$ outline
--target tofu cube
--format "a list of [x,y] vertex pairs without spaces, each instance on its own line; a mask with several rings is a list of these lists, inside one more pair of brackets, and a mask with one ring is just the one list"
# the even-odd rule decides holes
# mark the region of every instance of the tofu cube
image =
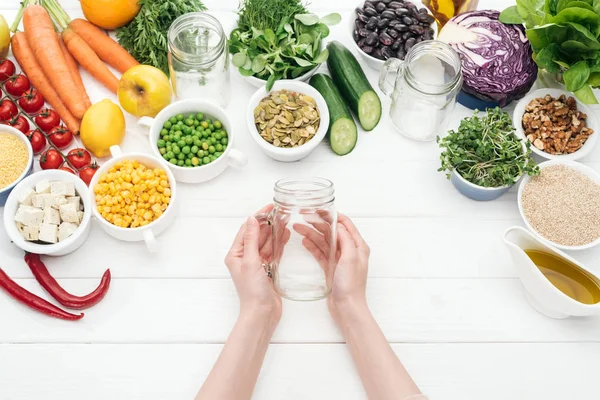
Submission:
[[19,222],[14,223],[16,224],[17,229],[21,235],[22,236],[24,236],[24,227],[26,226]]
[[49,207],[48,207],[44,209],[44,216],[43,223],[48,224],[53,224],[58,225],[61,223],[59,211],[53,208]]
[[59,207],[61,220],[67,222],[75,223],[79,224],[79,217],[77,213],[78,210],[76,208],[74,204],[64,204]]
[[37,183],[35,189],[36,193],[39,194],[50,193],[50,182],[47,180],[42,180]]
[[30,241],[37,241],[41,239],[39,237],[40,233],[40,228],[36,226],[24,226],[23,234],[22,235],[25,240]]
[[61,195],[51,195],[52,197],[52,207],[56,209],[59,209],[61,205],[68,204],[67,199],[65,196]]
[[21,205],[17,211],[14,218],[15,221],[23,224],[29,226],[39,226],[43,221],[44,214],[43,210],[30,206],[25,205]]
[[53,224],[44,224],[44,223],[40,225],[39,230],[39,240],[48,243],[57,243],[57,234],[58,226]]
[[18,196],[18,202],[19,204],[28,205],[32,205],[32,199],[35,194],[35,191],[31,188],[25,188]]
[[73,196],[75,195],[75,191],[74,184],[70,182],[59,181],[55,181],[50,183],[50,192],[52,195]]
[[72,196],[66,198],[68,204],[72,203],[73,204],[76,206],[77,210],[81,210],[81,200],[80,196]]
[[43,209],[47,205],[52,205],[52,199],[50,194],[37,194],[32,197],[32,206],[34,207]]
[[71,236],[78,228],[79,227],[75,224],[68,222],[64,222],[59,225],[58,230],[58,240],[59,242],[64,240]]

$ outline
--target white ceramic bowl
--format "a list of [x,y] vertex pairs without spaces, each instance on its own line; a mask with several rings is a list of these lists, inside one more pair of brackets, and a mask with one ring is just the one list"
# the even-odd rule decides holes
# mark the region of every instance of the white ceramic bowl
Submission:
[[260,136],[254,121],[254,110],[263,98],[267,97],[268,93],[265,86],[258,89],[250,99],[246,116],[247,123],[250,134],[260,148],[270,157],[278,161],[289,162],[297,161],[306,157],[316,148],[326,135],[329,124],[329,114],[326,102],[320,93],[310,85],[302,82],[287,80],[281,80],[274,83],[272,91],[285,89],[289,91],[305,94],[310,96],[316,101],[318,110],[321,118],[319,127],[314,137],[308,142],[301,146],[293,148],[279,148],[269,143]]
[[[357,5],[352,11],[348,19],[348,32],[350,37],[350,41],[352,45],[356,50],[360,56],[366,63],[370,67],[378,71],[382,69],[385,60],[381,60],[374,57],[366,53],[362,50],[359,47],[352,36],[352,34],[355,28],[355,21],[357,16],[356,12],[356,8],[361,8],[364,6],[365,0],[361,0]],[[434,39],[437,37],[438,33],[436,21],[430,25],[434,32]],[[417,1],[407,0],[403,0],[405,3],[410,2],[414,4],[419,8],[423,8],[425,6]],[[430,11],[428,9],[428,14],[432,15]]]
[[[5,205],[3,218],[6,231],[12,242],[20,248],[28,252],[42,255],[57,256],[65,255],[74,251],[82,245],[88,237],[90,229],[90,220],[92,213],[92,208],[89,189],[83,181],[77,176],[71,173],[60,170],[45,170],[33,174],[23,180],[17,184],[9,196]],[[20,234],[14,221],[14,217],[18,208],[18,195],[26,188],[34,188],[36,184],[42,180],[55,181],[64,181],[73,183],[77,194],[81,197],[84,215],[78,229],[69,237],[65,240],[54,244],[40,244],[27,241]]]
[[164,160],[158,149],[157,144],[163,124],[171,117],[180,113],[186,115],[201,112],[206,116],[212,119],[221,121],[223,127],[226,131],[228,136],[228,143],[227,147],[222,155],[214,161],[209,164],[190,168],[186,168],[174,165],[166,161],[165,162],[173,173],[177,181],[189,183],[195,183],[204,182],[212,179],[220,174],[230,165],[240,168],[247,164],[247,159],[245,155],[239,151],[233,148],[236,138],[236,134],[230,120],[223,109],[215,104],[205,100],[199,100],[189,99],[175,102],[161,110],[155,118],[145,117],[140,118],[138,124],[145,126],[149,128],[148,134],[151,148],[155,157]]
[[[259,88],[265,86],[266,81],[261,79],[254,76],[241,76],[244,80],[253,86]],[[321,65],[317,65],[311,70],[296,78],[287,80],[302,82],[306,82],[316,73],[320,66]]]
[[524,140],[528,140],[525,135],[522,125],[522,118],[525,112],[526,107],[530,101],[536,98],[543,97],[548,94],[555,98],[563,94],[568,97],[574,97],[577,102],[577,109],[587,115],[586,125],[595,131],[588,139],[580,149],[573,153],[560,155],[551,155],[535,147],[532,142],[531,148],[534,153],[546,159],[552,160],[569,161],[577,160],[589,154],[596,144],[598,140],[598,135],[600,135],[600,126],[593,110],[581,102],[570,92],[559,89],[544,88],[531,92],[520,100],[517,104],[513,113],[513,122],[515,126],[517,136]]
[[[158,245],[155,237],[167,228],[175,218],[177,206],[177,191],[175,178],[171,170],[167,167],[167,163],[156,157],[141,153],[133,153],[123,154],[118,146],[112,146],[110,149],[112,158],[104,163],[95,173],[90,183],[90,206],[93,214],[103,230],[110,235],[122,241],[145,241],[149,251],[155,253],[158,249]],[[93,188],[108,169],[118,162],[124,160],[136,160],[142,164],[150,168],[160,168],[165,170],[167,175],[171,191],[171,200],[169,205],[162,215],[158,219],[143,227],[129,228],[118,227],[105,220],[98,211]]]
[[27,165],[24,170],[18,178],[13,182],[4,188],[0,189],[0,206],[3,206],[12,190],[15,186],[32,172],[33,168],[33,162],[34,156],[32,147],[30,142],[24,134],[20,131],[13,127],[4,124],[0,124],[0,134],[10,134],[16,137],[22,141],[25,145],[27,149],[28,155],[28,161]]
[[[568,251],[573,250],[585,250],[596,246],[600,244],[600,238],[590,243],[579,246],[566,246],[551,241],[545,238],[533,228],[525,216],[522,204],[523,191],[526,185],[531,181],[532,177],[528,176],[524,176],[518,190],[518,206],[520,214],[526,226],[535,236],[548,245],[553,246],[559,249]],[[540,169],[555,165],[564,165],[580,172],[584,174],[598,184],[600,184],[600,175],[593,169],[581,163],[573,161],[551,160],[539,164]]]

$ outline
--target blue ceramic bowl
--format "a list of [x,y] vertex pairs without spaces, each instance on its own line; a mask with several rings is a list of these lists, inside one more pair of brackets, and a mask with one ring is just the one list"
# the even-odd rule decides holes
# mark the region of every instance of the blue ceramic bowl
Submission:
[[490,188],[478,186],[468,181],[455,171],[453,171],[450,176],[450,180],[457,190],[463,195],[473,200],[480,201],[488,201],[496,199],[508,191],[513,185],[509,185],[498,187]]
[[4,206],[9,195],[13,188],[22,180],[29,175],[30,175],[33,169],[33,163],[34,157],[32,148],[31,144],[25,135],[17,129],[7,125],[0,125],[0,134],[11,134],[15,136],[23,142],[26,146],[28,152],[29,158],[28,163],[25,169],[19,177],[13,182],[6,187],[0,189],[0,207]]
[[488,108],[494,108],[499,105],[499,103],[480,99],[472,95],[461,90],[458,94],[457,98],[457,102],[462,105],[468,108],[473,110],[478,109],[476,110],[484,111]]

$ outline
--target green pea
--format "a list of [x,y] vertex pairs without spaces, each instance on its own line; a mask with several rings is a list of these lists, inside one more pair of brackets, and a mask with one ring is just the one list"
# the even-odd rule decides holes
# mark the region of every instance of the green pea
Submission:
[[167,149],[164,147],[160,148],[159,147],[159,152],[162,156],[163,155],[167,153]]
[[194,126],[197,127],[200,125],[200,121],[199,121],[195,119],[194,121],[193,119]]
[[191,160],[191,164],[194,166],[198,166],[199,162],[198,158],[197,157],[193,157]]
[[222,154],[222,153],[217,151],[217,152],[214,153],[214,156],[217,158],[221,156]]
[[175,158],[174,152],[172,151],[166,151],[168,152],[164,155],[168,156],[169,159],[174,158]]
[[191,152],[195,154],[196,153],[197,153],[199,149],[198,146],[195,145],[191,147]]
[[213,124],[209,124],[209,129],[212,131],[214,131],[214,125]]
[[225,137],[221,139],[221,144],[223,145],[227,145],[228,143],[228,139],[229,138]]
[[219,152],[221,152],[223,150],[223,146],[219,143],[218,142],[215,146],[215,149]]
[[185,154],[181,153],[180,152],[177,156],[177,159],[180,160],[184,160],[185,158]]
[[203,163],[205,164],[209,164],[211,161],[211,159],[207,156],[206,155],[203,159]]
[[191,134],[191,128],[187,127],[189,126],[184,126],[180,129],[182,129],[182,133],[185,135],[187,135]]
[[190,152],[190,147],[188,146],[186,146],[181,149],[182,153],[187,154],[191,153]]
[[204,117],[203,113],[199,112],[198,112],[195,117],[196,117],[197,120],[201,121]]
[[168,129],[170,129],[172,127],[172,123],[171,122],[167,120],[163,125],[163,128]]
[[197,147],[200,147],[201,145],[201,141],[198,139],[194,139],[193,145]]
[[162,140],[169,141],[171,140],[171,136],[170,135],[166,135],[162,138],[164,139]]
[[178,146],[174,145],[172,149],[173,154],[177,155],[178,154],[179,154],[181,150]]
[[180,113],[175,116],[176,120],[177,121],[181,121],[185,118],[183,114]]
[[210,145],[206,142],[202,142],[202,146],[201,146],[203,150],[208,150],[209,146]]
[[208,138],[210,134],[210,132],[206,130],[204,132],[203,130],[202,137],[204,138]]
[[167,162],[171,159],[166,155],[168,154],[163,154],[162,156]]
[[219,131],[218,131],[214,134],[214,138],[217,140],[221,140],[223,137],[222,133]]
[[186,145],[185,140],[179,140],[178,139],[177,144],[180,148],[182,148]]
[[167,151],[171,151],[172,149],[172,145],[169,141],[168,143],[167,141],[166,146]]
[[194,141],[193,137],[189,136],[188,135],[185,139],[185,143],[188,145],[191,145],[193,142]]
[[173,158],[169,160],[170,163],[176,165],[177,165],[178,161],[176,158]]
[[185,119],[185,124],[188,126],[193,126],[194,124],[194,120],[192,119],[187,119],[186,121]]
[[205,154],[204,150],[200,150],[197,152],[197,156],[200,158],[202,158],[206,155]]
[[169,120],[169,122],[172,124],[176,124],[178,122],[176,117],[172,116],[174,117],[170,117]]
[[213,145],[217,143],[217,139],[214,137],[212,137],[209,139],[211,144],[213,144]]
[[208,124],[212,124],[212,120],[208,118],[205,119],[205,120]]
[[218,158],[213,155],[210,156],[211,162],[213,162]]
[[217,129],[221,129],[222,128],[222,124],[221,121],[217,120],[215,120],[213,124],[214,124],[214,125]]
[[185,161],[185,165],[187,166],[191,166],[192,165],[191,160],[192,159],[186,159]]
[[158,140],[157,142],[157,146],[160,147],[158,148],[165,147],[165,145],[166,145],[164,140]]
[[209,146],[208,151],[211,154],[215,152],[216,150],[214,146]]
[[201,126],[205,129],[207,129],[209,126],[208,122],[204,121],[201,124]]
[[167,129],[163,128],[162,130],[161,128],[160,135],[161,136],[163,136],[169,133],[169,131]]

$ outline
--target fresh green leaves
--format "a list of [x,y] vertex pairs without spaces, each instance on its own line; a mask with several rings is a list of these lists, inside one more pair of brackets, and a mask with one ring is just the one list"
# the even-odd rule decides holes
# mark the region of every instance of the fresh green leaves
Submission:
[[291,79],[299,77],[327,60],[328,50],[321,50],[322,39],[329,35],[329,26],[340,22],[341,16],[336,13],[327,15],[321,18],[314,14],[309,14],[298,0],[243,0],[239,13],[238,27],[231,32],[229,43],[229,52],[233,54],[232,62],[243,76],[253,76],[266,81],[268,91],[277,79]]
[[154,66],[169,75],[168,62],[168,44],[167,35],[172,22],[178,17],[187,13],[205,10],[206,8],[200,0],[139,0],[138,2],[141,6],[139,13],[131,22],[117,30],[117,37],[120,44],[140,63]]
[[526,33],[534,52],[534,59],[539,68],[552,73],[562,73],[562,78],[568,90],[573,91],[580,100],[587,103],[597,103],[591,87],[600,87],[600,78],[593,73],[600,72],[600,41],[600,0],[516,0],[516,6],[509,7],[500,14],[500,21],[504,23],[524,23],[526,27]]
[[514,184],[523,174],[534,175],[539,174],[539,169],[530,156],[529,142],[526,146],[527,150],[523,151],[522,141],[514,135],[514,128],[510,117],[498,107],[486,110],[486,115],[480,118],[477,110],[473,117],[463,119],[457,131],[452,131],[444,138],[437,137],[438,144],[443,150],[440,157],[442,165],[439,171],[455,171],[468,181],[476,185],[484,187],[497,187]]

